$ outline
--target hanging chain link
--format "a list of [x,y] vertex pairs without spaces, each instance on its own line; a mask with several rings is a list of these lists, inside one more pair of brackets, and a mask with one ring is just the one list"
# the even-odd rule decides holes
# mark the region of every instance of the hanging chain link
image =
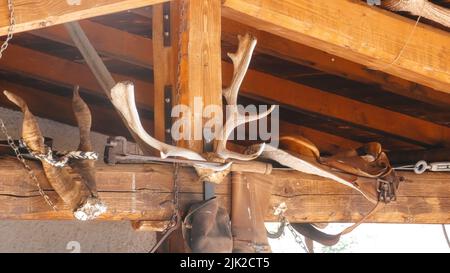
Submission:
[[272,239],[277,239],[284,235],[285,227],[287,227],[289,231],[290,231],[294,238],[296,243],[307,253],[309,253],[308,249],[305,244],[302,238],[298,233],[292,226],[285,215],[286,210],[287,212],[287,207],[285,203],[281,203],[279,206],[274,208],[274,215],[278,216],[278,219],[279,225],[276,232],[275,233],[271,233],[266,229],[267,236]]
[[4,52],[7,48],[9,44],[9,42],[13,37],[14,30],[15,26],[15,20],[14,7],[13,0],[8,0],[8,5],[10,24],[9,23],[8,33],[6,39],[3,43],[0,48],[0,60],[2,57]]
[[[52,209],[56,211],[57,209],[53,202],[51,200],[49,196],[45,193],[40,184],[39,181],[31,167],[29,166],[21,153],[18,146],[15,143],[12,137],[8,133],[7,129],[2,119],[0,117],[0,129],[7,139],[8,144],[14,152],[18,161],[21,162],[24,167],[27,171],[29,176],[38,188],[39,194],[43,197],[46,202]],[[0,60],[3,56],[3,54],[8,47],[10,41],[13,37],[14,30],[16,21],[15,22],[14,5],[13,0],[8,0],[8,6],[10,22],[6,39],[0,47]]]
[[45,193],[40,184],[39,181],[34,172],[31,168],[27,163],[13,139],[8,133],[7,129],[2,119],[0,119],[0,127],[2,132],[5,136],[7,139],[8,144],[13,150],[19,162],[21,162],[24,167],[28,172],[29,177],[31,178],[36,185],[38,189],[40,195],[45,199],[46,203],[56,211],[57,209],[53,202],[51,200],[49,196]]
[[[182,43],[183,39],[182,35],[186,30],[186,20],[185,16],[186,1],[180,1],[178,5],[181,5],[179,9],[180,10],[179,14],[179,26],[177,39],[177,60],[176,83],[176,91],[174,103],[174,106],[176,106],[180,103],[181,97],[181,73],[182,51]],[[179,196],[178,177],[178,173],[180,167],[178,163],[174,163],[174,208],[175,212],[174,213],[174,217],[179,215]],[[176,142],[176,146],[178,146],[179,139],[177,138]]]
[[[178,176],[180,167],[179,163],[174,163],[173,166],[174,169],[173,174],[173,201],[172,199],[174,210],[170,222],[162,232],[162,235],[158,242],[155,244],[149,252],[151,253],[155,252],[165,239],[175,230],[176,230],[181,222],[180,215],[179,199],[179,195]],[[182,47],[182,33],[186,30],[185,9],[186,1],[179,1],[179,23],[177,47],[177,61],[176,68],[177,66],[176,75],[176,83],[174,103],[173,106],[177,106],[180,102],[181,92],[181,81],[180,77],[181,73]],[[176,141],[176,146],[178,146],[178,138]],[[171,11],[171,17],[173,14]]]
[[[174,107],[180,103],[181,89],[181,82],[180,78],[181,72],[181,61],[182,55],[181,51],[182,43],[182,34],[185,28],[185,4],[184,0],[179,2],[180,7],[178,36],[177,47],[177,60],[176,83],[176,92],[174,102]],[[170,222],[163,233],[165,233],[172,229],[173,227],[178,226],[180,220],[179,217],[179,196],[178,175],[180,167],[179,163],[174,163],[173,184],[173,198],[174,212]],[[178,146],[178,138],[175,145]]]
[[291,233],[293,235],[296,242],[306,253],[310,253],[309,252],[302,238],[295,230],[286,218],[286,225]]

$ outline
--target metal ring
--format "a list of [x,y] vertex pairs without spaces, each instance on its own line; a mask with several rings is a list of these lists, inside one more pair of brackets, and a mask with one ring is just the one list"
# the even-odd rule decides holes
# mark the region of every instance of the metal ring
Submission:
[[426,161],[420,160],[422,161],[419,161],[415,164],[414,171],[416,174],[421,174],[425,172],[428,168],[428,165]]

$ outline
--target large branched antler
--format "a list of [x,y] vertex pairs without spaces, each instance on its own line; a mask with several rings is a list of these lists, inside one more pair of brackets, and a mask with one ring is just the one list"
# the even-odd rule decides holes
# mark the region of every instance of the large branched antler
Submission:
[[239,91],[244,78],[247,72],[251,59],[254,50],[257,42],[256,38],[248,34],[244,36],[238,36],[239,44],[237,52],[228,54],[232,61],[234,70],[230,86],[224,89],[222,93],[225,98],[229,112],[231,113],[227,118],[225,124],[221,129],[220,134],[221,138],[218,143],[216,150],[216,152],[221,158],[225,159],[252,160],[258,157],[264,149],[265,143],[261,144],[255,153],[247,155],[241,154],[227,150],[226,144],[230,135],[236,127],[246,123],[258,120],[267,116],[276,108],[273,106],[267,111],[263,113],[246,115],[239,112],[237,101]]
[[[149,135],[142,126],[136,106],[134,92],[134,86],[132,82],[119,82],[111,89],[111,100],[116,109],[117,109],[125,120],[127,124],[134,134],[146,145],[160,151],[161,158],[174,157],[180,157],[193,160],[206,161],[204,157],[197,153],[188,149],[167,144],[156,139]],[[213,169],[216,171],[220,171],[229,167],[231,163],[226,164],[221,167],[213,167],[210,165],[203,165],[200,163],[195,166],[202,168]]]

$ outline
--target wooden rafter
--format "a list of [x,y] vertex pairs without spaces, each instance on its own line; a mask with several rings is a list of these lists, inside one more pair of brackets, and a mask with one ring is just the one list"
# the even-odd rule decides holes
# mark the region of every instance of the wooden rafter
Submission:
[[[309,66],[328,73],[348,78],[353,80],[370,84],[376,84],[385,90],[415,99],[438,105],[450,105],[450,95],[435,90],[391,75],[368,69],[363,65],[349,61],[339,57],[295,42],[251,27],[223,17],[222,30],[222,39],[229,42],[235,42],[238,34],[251,33],[258,38],[258,44],[257,51],[268,54],[303,65]],[[152,42],[143,37],[85,20],[80,23],[89,38],[99,52],[142,67],[151,68],[153,63]],[[37,30],[31,33],[41,37],[70,45],[74,45],[62,25]],[[145,10],[146,15],[151,19],[151,12]],[[145,12],[140,10],[139,14]]]
[[[8,54],[5,54],[0,63],[0,69],[21,73],[48,81],[59,83],[66,86],[70,86],[79,85],[83,88],[91,91],[100,96],[105,96],[104,93],[92,73],[86,65],[80,64],[33,50],[23,47],[15,45],[10,45],[8,49]],[[117,80],[132,80],[137,88],[136,96],[140,106],[151,109],[153,104],[153,99],[152,95],[153,89],[153,84],[144,81],[121,75],[113,74],[113,77]]]
[[[167,0],[101,0],[79,1],[40,0],[14,0],[15,13],[17,17],[16,21],[15,32],[21,32],[50,26],[107,14],[113,13],[160,3]],[[6,35],[8,30],[9,23],[7,2],[3,0],[0,4],[0,36]],[[75,4],[70,4],[72,2]]]
[[[285,105],[337,118],[360,126],[367,127],[415,141],[419,143],[433,145],[448,145],[449,137],[449,128],[382,108],[332,94],[324,92],[320,90],[296,83],[253,70],[249,70],[243,86],[242,95],[254,96]],[[153,65],[150,61],[153,57],[138,55],[144,50],[129,51],[125,51],[120,48],[112,48],[100,43],[94,45],[101,51],[108,52],[112,55],[125,60],[129,54],[134,59],[138,59],[145,60],[147,66]],[[230,78],[232,65],[226,62],[222,62],[225,84]],[[152,44],[152,39],[141,38],[139,45],[145,48],[151,48]],[[57,41],[67,41],[63,34],[58,35],[47,35]],[[115,30],[110,32],[110,35],[119,35],[120,31]],[[325,108],[321,103],[329,102]],[[385,122],[388,117],[390,122]],[[290,98],[297,98],[295,101]],[[50,34],[53,31],[49,29]]]
[[333,154],[343,149],[355,149],[361,146],[362,144],[356,141],[351,140],[338,136],[306,127],[297,125],[284,121],[280,121],[280,135],[302,136],[312,141],[320,150],[322,152]]
[[[31,111],[37,116],[50,119],[77,127],[77,124],[72,111],[71,89],[68,89],[68,97],[52,94],[51,90],[41,90],[16,83],[10,82],[4,79],[0,79],[0,90],[7,90],[21,96],[27,103]],[[88,105],[93,113],[94,113],[92,117],[93,121],[92,126],[93,131],[95,131],[110,135],[126,135],[126,127],[121,123],[117,122],[120,118],[116,112],[110,108],[93,104]],[[2,105],[15,110],[19,109],[2,95],[0,95],[0,101]],[[141,120],[145,127],[152,131],[153,129],[153,121],[142,115]]]
[[[387,11],[366,5],[363,1],[340,0],[332,1],[325,0],[311,1],[306,0],[284,1],[262,0],[224,0],[223,5],[223,15],[227,17],[274,34],[324,51],[364,65],[372,69],[380,70],[411,81],[419,83],[446,93],[450,93],[450,36],[444,31],[421,24],[419,24],[413,35],[408,39],[414,25],[413,21]],[[409,41],[408,45],[403,47]]]
[[[146,68],[151,68],[153,62],[152,45],[152,41],[140,36],[100,24],[92,22],[88,20],[83,20],[79,22],[90,42],[95,45],[97,51],[109,57],[116,58],[131,64]],[[30,33],[36,36],[61,43],[71,46],[75,46],[63,25],[59,25],[33,31]]]
[[[287,214],[292,222],[355,222],[370,209],[373,205],[365,200],[361,195],[346,187],[322,178],[297,172],[276,170],[270,175],[246,174],[246,179],[276,183],[273,189],[271,199],[267,206],[266,221],[277,221],[272,209],[284,201],[289,209]],[[169,220],[172,210],[172,165],[149,164],[149,165],[102,166],[97,168],[97,185],[100,196],[110,208],[101,218],[111,220],[145,220],[159,222]],[[406,182],[402,183],[398,195],[398,201],[390,204],[370,218],[367,222],[412,223],[450,223],[449,209],[450,205],[450,190],[448,175],[441,173],[428,173],[421,175],[405,172],[400,174],[406,177]],[[38,193],[35,187],[20,164],[14,159],[0,159],[0,186],[0,219],[72,219],[72,213],[64,207],[57,212],[53,212]],[[189,168],[182,168],[179,175],[182,207],[185,208],[189,205],[202,199],[203,187],[197,181],[195,172]],[[230,183],[228,180],[216,187],[216,193],[222,205],[229,208],[230,202]],[[49,185],[42,183],[43,188],[53,197],[55,196]],[[37,166],[33,166],[39,178],[43,175]]]
[[243,24],[223,17],[222,40],[232,43],[236,43],[236,35],[240,33],[251,33],[258,38],[258,43],[257,52],[268,54],[286,60],[302,65],[314,68],[338,76],[356,81],[379,86],[384,90],[417,100],[437,105],[450,105],[450,95],[416,83],[378,71],[369,69],[364,65],[359,64],[337,56],[293,41]]
[[[244,81],[241,94],[245,96],[252,96],[264,99],[295,108],[302,109],[320,114],[333,117],[355,124],[375,129],[422,143],[437,145],[450,145],[450,128],[416,118],[403,114],[329,93],[310,87],[290,81],[285,80],[260,72],[249,70]],[[227,63],[223,63],[223,70],[225,83],[231,78],[232,66]]]

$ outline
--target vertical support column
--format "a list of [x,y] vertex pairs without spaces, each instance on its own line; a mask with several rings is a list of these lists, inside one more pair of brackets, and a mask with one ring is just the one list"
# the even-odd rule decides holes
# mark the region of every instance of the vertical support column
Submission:
[[[203,109],[209,105],[222,106],[221,40],[221,0],[181,0],[153,6],[153,34],[155,103],[154,107],[155,125],[155,137],[163,141],[172,141],[168,139],[167,110],[167,95],[172,93],[172,104],[181,104],[191,109],[190,128],[181,128],[190,131],[189,138],[178,142],[177,145],[202,153],[205,147],[214,145],[204,145],[203,128],[205,121],[203,115]],[[161,252],[186,252],[181,231],[175,231],[162,246]]]
[[[190,134],[191,140],[181,141],[180,145],[199,152],[203,152],[203,130],[204,120],[202,116],[203,109],[209,105],[213,105],[222,106],[222,86],[221,63],[221,1],[215,0],[180,0],[180,15],[182,19],[180,27],[181,39],[180,49],[181,54],[179,79],[181,95],[180,102],[193,110],[191,118],[192,127]],[[199,107],[201,103],[203,107]]]
[[[222,83],[221,60],[221,1],[215,0],[180,0],[180,9],[181,23],[180,27],[181,41],[179,50],[181,54],[179,79],[180,89],[180,102],[192,109],[190,139],[180,142],[181,146],[200,152],[209,152],[214,148],[213,136],[205,136],[203,132],[205,121],[205,117],[203,117],[203,110],[207,107],[211,105],[222,107]],[[204,186],[204,198],[208,199],[214,196],[214,191],[215,185],[210,183],[206,182]],[[215,118],[211,116],[207,118]]]

